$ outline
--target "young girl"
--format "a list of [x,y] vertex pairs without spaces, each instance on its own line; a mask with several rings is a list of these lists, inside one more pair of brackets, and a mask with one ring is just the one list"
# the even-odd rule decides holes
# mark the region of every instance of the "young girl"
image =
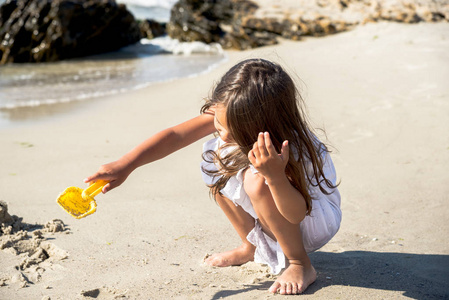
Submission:
[[325,245],[337,233],[341,221],[340,196],[337,187],[335,170],[327,149],[316,137],[307,123],[302,101],[290,76],[278,65],[262,59],[250,59],[237,64],[226,73],[215,88],[211,97],[202,108],[200,116],[155,134],[118,160],[100,167],[99,171],[84,180],[90,182],[102,179],[110,182],[103,189],[104,193],[120,185],[135,168],[164,157],[216,131],[219,136],[205,143],[201,167],[204,179],[216,201],[224,212],[242,240],[242,246],[227,252],[215,254],[206,259],[207,264],[220,267],[239,265],[252,261],[267,264],[274,274],[282,273],[269,289],[271,293],[296,294],[303,292],[316,278],[316,273],[307,254]]

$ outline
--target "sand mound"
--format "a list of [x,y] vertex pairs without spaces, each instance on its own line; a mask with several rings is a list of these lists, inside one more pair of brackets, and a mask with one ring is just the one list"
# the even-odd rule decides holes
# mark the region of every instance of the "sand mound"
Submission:
[[42,263],[45,261],[48,265],[56,261],[64,259],[68,257],[68,253],[47,241],[45,235],[60,232],[70,233],[61,220],[57,219],[49,221],[45,225],[39,224],[30,224],[24,223],[20,217],[8,214],[8,208],[6,202],[0,201],[0,250],[8,252],[20,258],[14,269],[0,275],[0,286],[4,286],[17,283],[23,288],[28,284],[40,281],[42,274],[46,271]]

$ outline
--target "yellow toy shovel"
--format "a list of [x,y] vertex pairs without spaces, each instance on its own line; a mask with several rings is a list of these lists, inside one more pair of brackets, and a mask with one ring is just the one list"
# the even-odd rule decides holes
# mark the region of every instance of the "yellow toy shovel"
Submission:
[[71,187],[67,188],[64,192],[59,195],[57,199],[57,203],[67,212],[75,218],[80,219],[94,213],[97,206],[94,197],[101,192],[102,188],[109,182],[107,181],[99,180],[90,185],[87,189],[83,190],[83,189],[76,187]]

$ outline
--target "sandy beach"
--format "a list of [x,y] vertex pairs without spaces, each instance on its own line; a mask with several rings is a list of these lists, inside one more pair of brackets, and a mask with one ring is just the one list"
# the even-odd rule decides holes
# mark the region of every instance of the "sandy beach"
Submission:
[[[325,129],[341,184],[343,223],[335,238],[310,257],[318,273],[318,280],[299,298],[310,299],[449,299],[449,176],[447,170],[449,166],[449,23],[407,25],[395,23],[377,23],[360,26],[350,31],[322,38],[307,38],[300,42],[283,41],[278,45],[240,52],[228,51],[229,60],[210,72],[197,77],[156,84],[144,89],[77,104],[75,109],[59,113],[40,121],[22,122],[0,130],[0,199],[8,204],[8,212],[31,226],[22,233],[3,234],[0,239],[0,299],[279,299],[285,296],[268,294],[267,289],[275,279],[262,264],[248,263],[240,267],[212,268],[202,262],[206,254],[228,250],[240,245],[239,238],[222,212],[208,194],[208,190],[202,181],[199,168],[203,139],[167,158],[136,170],[120,188],[96,197],[98,206],[97,213],[80,220],[73,219],[56,204],[57,195],[70,186],[85,187],[83,179],[97,170],[100,165],[117,159],[152,134],[197,115],[213,84],[234,64],[246,58],[260,57],[280,63],[297,79],[314,126]],[[37,249],[45,249],[44,254],[31,257]],[[62,229],[54,219],[60,219],[66,225]],[[32,234],[37,227],[41,234]]]

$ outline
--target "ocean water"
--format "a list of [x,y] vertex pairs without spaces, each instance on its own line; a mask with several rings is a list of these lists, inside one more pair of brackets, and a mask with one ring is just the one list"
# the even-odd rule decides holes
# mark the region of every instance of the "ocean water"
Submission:
[[[139,43],[125,47],[117,51],[104,54],[62,61],[54,63],[24,64],[11,64],[0,66],[0,125],[6,121],[13,122],[22,118],[19,110],[26,111],[27,117],[33,117],[33,110],[35,117],[42,117],[42,111],[55,111],[51,106],[60,106],[64,103],[72,103],[82,101],[91,101],[102,96],[116,94],[148,86],[157,82],[175,80],[179,78],[195,76],[207,72],[219,64],[226,60],[226,55],[219,45],[208,45],[201,43],[181,43],[168,37],[162,37],[151,40],[143,39]],[[119,0],[124,3],[137,19],[149,18],[164,22],[168,22],[171,6],[177,1],[169,0]]]

